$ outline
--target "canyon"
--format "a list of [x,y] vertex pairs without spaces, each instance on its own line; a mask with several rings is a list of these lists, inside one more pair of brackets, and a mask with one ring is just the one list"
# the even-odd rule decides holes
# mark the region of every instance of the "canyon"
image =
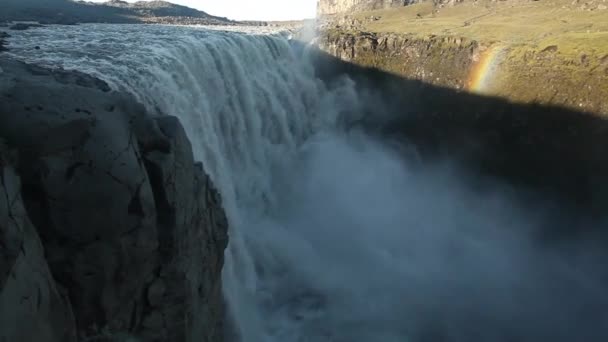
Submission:
[[[209,342],[374,341],[606,341],[608,337],[607,251],[608,159],[604,150],[608,142],[608,20],[605,0],[545,1],[509,0],[446,1],[320,0],[317,33],[311,44],[291,32],[165,25],[101,25],[97,22],[245,25],[160,1],[131,4],[116,0],[100,5],[52,0],[37,3],[39,11],[21,11],[16,7],[36,1],[13,1],[16,19],[46,21],[44,25],[23,23],[0,29],[0,342],[129,341]],[[66,8],[66,16],[57,16],[57,8]]]

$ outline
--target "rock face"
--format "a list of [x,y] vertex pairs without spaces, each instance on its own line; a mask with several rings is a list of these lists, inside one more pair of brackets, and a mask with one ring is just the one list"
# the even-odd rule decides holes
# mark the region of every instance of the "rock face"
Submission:
[[[67,341],[94,338],[114,339],[129,336],[148,341],[222,341],[223,307],[221,293],[221,272],[224,250],[227,244],[227,221],[217,192],[200,164],[195,165],[190,144],[180,123],[174,117],[148,117],[143,107],[125,96],[112,92],[104,82],[76,72],[53,71],[0,58],[0,98],[0,135],[16,156],[13,163],[3,162],[3,191],[10,206],[0,207],[0,263],[0,277],[12,280],[0,283],[0,316],[9,312],[12,320],[0,319],[0,330],[7,341]],[[19,329],[13,322],[30,321],[31,316],[45,329]],[[27,297],[33,304],[9,301]],[[33,333],[50,331],[43,336],[18,334]],[[15,315],[18,305],[23,306],[21,316]],[[18,272],[19,277],[6,277],[11,272]]]
[[364,32],[345,32],[338,30],[330,30],[321,34],[319,45],[326,52],[343,60],[392,72],[429,83],[457,89],[467,89],[470,70],[488,48],[476,41],[464,38],[440,37],[420,38],[405,34],[380,34]]
[[[480,42],[466,37],[429,35],[425,37],[410,34],[374,33],[341,29],[324,30],[319,36],[318,46],[326,52],[343,60],[363,66],[372,67],[430,84],[448,87],[454,89],[504,97],[517,102],[551,104],[608,116],[608,90],[605,86],[608,73],[608,55],[598,54],[592,55],[582,54],[577,60],[561,53],[557,46],[505,48],[497,44]],[[491,77],[493,82],[482,83],[482,79]]]
[[36,230],[27,214],[21,194],[21,186],[19,178],[14,168],[14,163],[6,146],[0,141],[0,341],[76,341],[73,316],[69,300],[62,289],[55,283],[44,255],[44,249]]

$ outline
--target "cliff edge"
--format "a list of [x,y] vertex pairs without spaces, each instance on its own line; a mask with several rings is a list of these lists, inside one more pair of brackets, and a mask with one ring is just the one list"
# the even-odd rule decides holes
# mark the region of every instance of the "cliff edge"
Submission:
[[114,92],[102,81],[77,72],[46,69],[0,56],[0,224],[0,341],[30,341],[123,340],[128,337],[148,341],[222,341],[224,311],[221,293],[221,272],[227,239],[227,222],[220,197],[201,164],[195,164],[190,143],[180,122],[174,117],[149,117],[143,107],[125,95]]

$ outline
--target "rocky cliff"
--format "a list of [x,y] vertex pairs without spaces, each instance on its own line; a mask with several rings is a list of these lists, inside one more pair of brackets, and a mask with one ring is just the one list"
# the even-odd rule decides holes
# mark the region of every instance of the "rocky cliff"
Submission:
[[550,104],[601,114],[608,114],[608,44],[608,1],[559,1],[549,2],[510,0],[498,2],[478,0],[464,2],[457,6],[438,7],[435,3],[425,2],[401,8],[337,16],[325,22],[320,34],[318,44],[325,51],[344,60],[365,66],[369,66],[427,83],[492,96],[499,96],[516,102]]
[[222,341],[224,316],[221,292],[221,271],[227,239],[227,222],[219,196],[201,164],[195,164],[189,140],[177,119],[172,117],[148,117],[143,107],[128,97],[111,91],[104,82],[80,73],[45,69],[0,57],[0,265],[0,341],[32,341],[121,340],[129,336],[148,341]]

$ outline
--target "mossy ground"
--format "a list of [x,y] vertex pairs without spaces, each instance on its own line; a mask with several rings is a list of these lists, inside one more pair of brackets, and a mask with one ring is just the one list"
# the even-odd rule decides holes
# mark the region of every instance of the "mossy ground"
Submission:
[[430,34],[468,37],[480,41],[499,41],[514,44],[522,43],[535,45],[562,44],[564,52],[578,53],[582,50],[589,53],[593,51],[608,54],[608,10],[583,11],[572,7],[572,0],[564,0],[512,2],[490,2],[481,0],[477,2],[466,2],[460,5],[436,10],[430,2],[394,9],[357,13],[355,17],[362,18],[379,17],[379,20],[370,21],[364,26],[371,31],[376,32],[410,33],[426,35]]

